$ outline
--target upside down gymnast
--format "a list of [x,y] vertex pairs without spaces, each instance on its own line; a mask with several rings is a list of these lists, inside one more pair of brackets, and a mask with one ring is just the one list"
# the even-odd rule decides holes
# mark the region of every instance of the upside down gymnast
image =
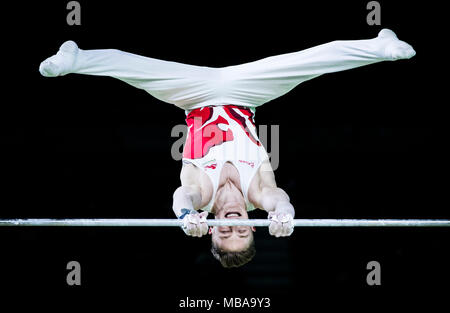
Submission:
[[182,167],[180,175],[181,185],[173,194],[173,211],[178,218],[183,219],[183,230],[187,235],[200,237],[208,233],[212,236],[212,254],[225,267],[238,267],[250,261],[255,254],[253,235],[255,228],[247,226],[232,226],[208,227],[206,218],[209,212],[217,218],[248,219],[248,212],[257,208],[267,211],[270,220],[269,233],[277,237],[291,235],[294,229],[292,221],[295,211],[286,192],[277,186],[267,153],[257,137],[254,119],[255,108],[285,94],[301,83],[326,73],[337,72],[378,62],[412,58],[416,53],[409,44],[398,39],[395,33],[388,29],[382,29],[376,38],[365,40],[335,41],[297,52],[270,57],[244,64],[219,68],[195,66],[149,58],[113,49],[101,50],[81,50],[73,40],[63,43],[58,52],[41,63],[39,69],[42,75],[48,77],[62,76],[71,73],[114,77],[147,92],[156,98],[185,110],[188,134],[183,150]]

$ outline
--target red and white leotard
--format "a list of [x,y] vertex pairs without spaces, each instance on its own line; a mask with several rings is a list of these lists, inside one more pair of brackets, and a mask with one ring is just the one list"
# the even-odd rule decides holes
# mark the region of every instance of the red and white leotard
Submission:
[[210,212],[213,206],[222,168],[226,162],[232,163],[238,171],[242,190],[248,212],[256,208],[248,200],[247,194],[249,186],[253,177],[259,168],[262,162],[269,158],[264,147],[258,139],[254,122],[254,111],[249,108],[233,105],[224,105],[222,106],[208,106],[195,109],[188,113],[186,119],[188,130],[188,134],[183,152],[183,161],[191,163],[204,171],[210,179],[213,186],[213,194],[210,202],[201,210]]

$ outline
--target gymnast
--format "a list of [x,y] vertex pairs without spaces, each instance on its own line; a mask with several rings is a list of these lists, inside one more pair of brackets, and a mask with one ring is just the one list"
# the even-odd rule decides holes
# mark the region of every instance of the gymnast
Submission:
[[188,135],[183,150],[182,167],[180,175],[181,185],[173,193],[173,211],[178,218],[183,219],[182,228],[187,235],[198,237],[211,233],[213,255],[225,267],[238,267],[250,261],[255,254],[253,235],[255,228],[248,226],[219,226],[207,228],[207,216],[210,212],[217,218],[248,219],[248,212],[257,208],[267,211],[270,222],[269,233],[277,237],[290,236],[294,230],[293,221],[295,211],[286,192],[277,186],[268,155],[257,136],[254,119],[255,108],[285,94],[301,83],[324,74],[346,70],[378,62],[412,58],[416,53],[409,44],[398,39],[395,33],[388,29],[382,29],[376,38],[366,40],[334,41],[301,51],[266,58],[245,64],[216,68],[189,65],[145,57],[113,49],[101,50],[81,50],[74,41],[67,41],[61,45],[58,52],[41,63],[39,69],[42,75],[48,77],[62,76],[71,73],[114,77],[147,92],[156,98],[185,110]]

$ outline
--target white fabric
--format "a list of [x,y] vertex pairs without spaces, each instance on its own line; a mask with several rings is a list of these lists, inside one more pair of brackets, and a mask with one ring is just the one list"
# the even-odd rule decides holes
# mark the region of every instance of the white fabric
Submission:
[[297,52],[275,56],[244,64],[219,68],[204,67],[154,59],[112,49],[108,50],[79,50],[74,42],[66,42],[57,54],[41,63],[40,72],[45,76],[55,76],[73,73],[114,77],[136,87],[144,90],[162,101],[173,104],[186,110],[212,105],[232,104],[250,107],[257,107],[286,93],[303,82],[323,74],[345,70],[386,60],[393,60],[412,57],[415,53],[411,46],[399,40],[391,30],[383,29],[375,39],[348,41],[335,41]]

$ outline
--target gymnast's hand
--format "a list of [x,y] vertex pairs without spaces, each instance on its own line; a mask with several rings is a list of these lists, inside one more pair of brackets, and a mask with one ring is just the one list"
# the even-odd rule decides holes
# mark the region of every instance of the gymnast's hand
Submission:
[[268,218],[271,222],[269,226],[269,233],[276,237],[284,237],[289,236],[293,233],[294,229],[293,218],[292,214],[284,212],[271,211],[268,215]]
[[182,228],[185,233],[190,236],[197,237],[202,237],[202,236],[207,234],[208,230],[208,227],[206,219],[209,212],[205,212],[199,213],[193,209],[190,213],[185,215],[183,219],[183,224]]

